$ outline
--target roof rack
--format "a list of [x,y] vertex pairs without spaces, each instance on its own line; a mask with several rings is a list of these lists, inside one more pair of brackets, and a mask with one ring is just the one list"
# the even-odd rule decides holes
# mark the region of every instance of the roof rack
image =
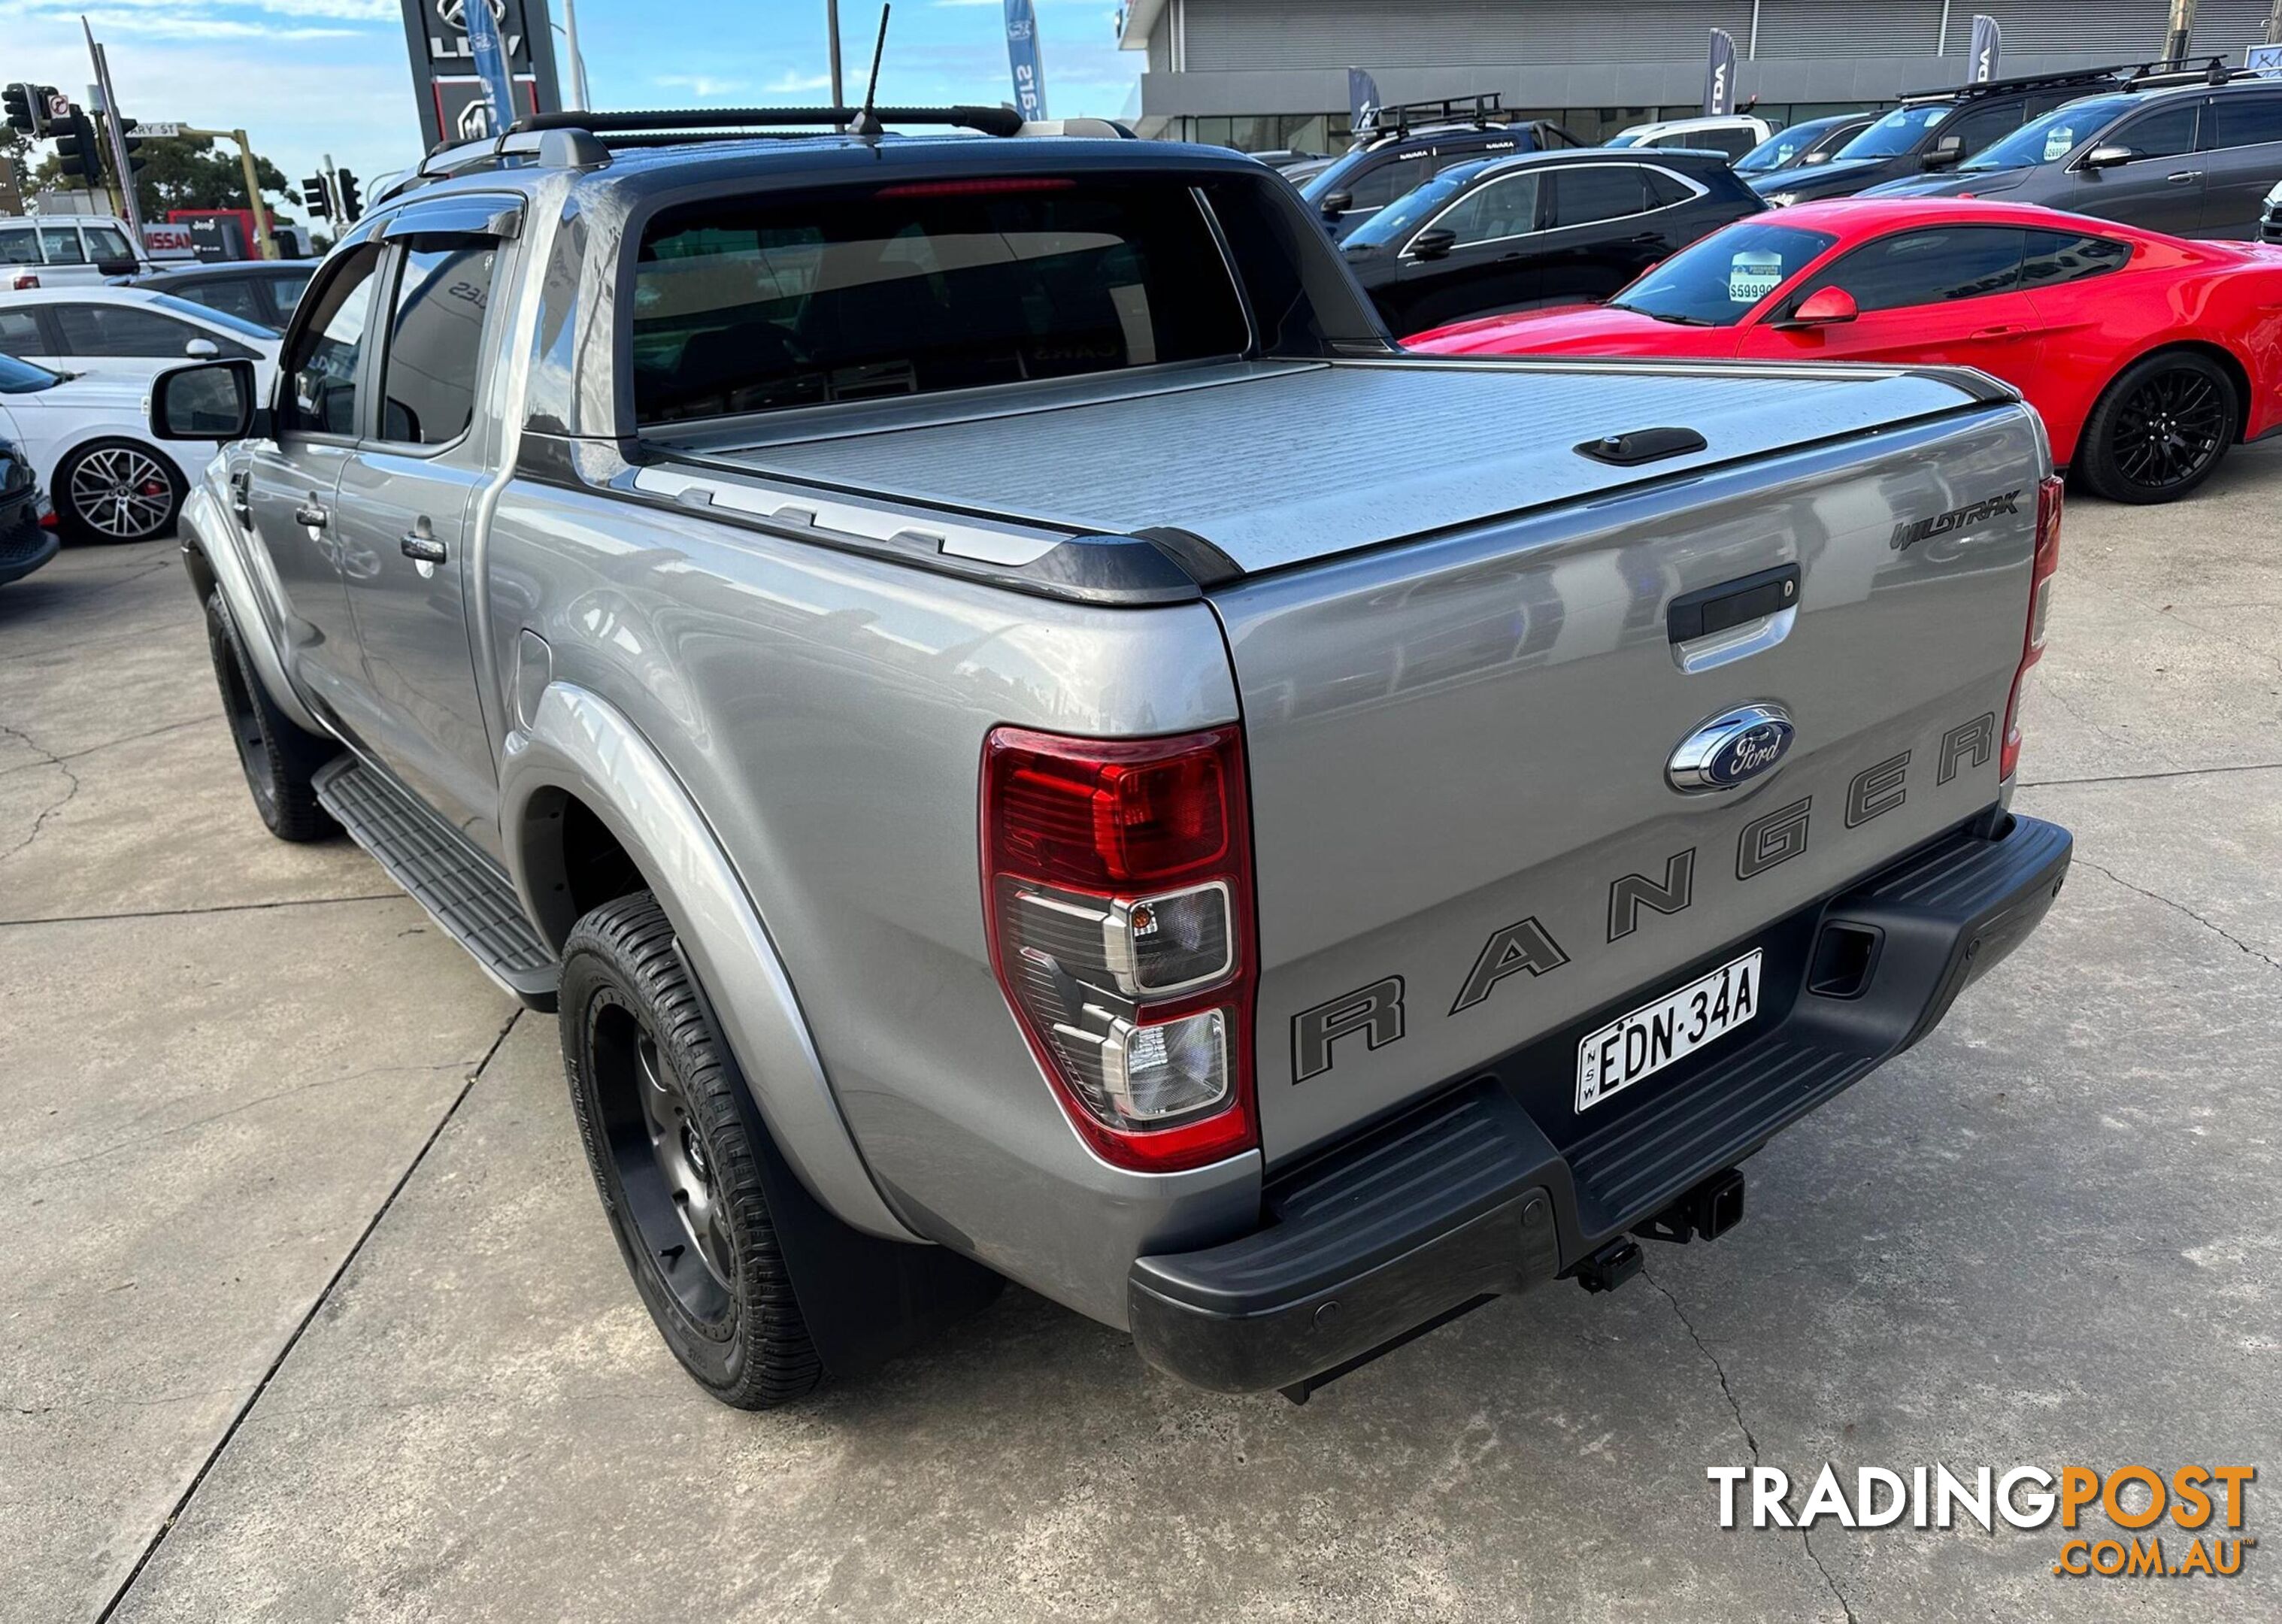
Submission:
[[1967,84],[1950,88],[1906,93],[1899,99],[1903,105],[1937,101],[1968,100],[2025,89],[2061,88],[2080,83],[2087,86],[2120,82],[2147,65],[2125,64]]
[[1487,92],[1468,97],[1383,105],[1371,109],[1371,118],[1364,128],[1374,136],[1407,134],[1414,125],[1428,123],[1468,124],[1481,127],[1511,122],[1510,116],[1504,113],[1501,92]]
[[2247,68],[2230,68],[2224,57],[2214,56],[2201,67],[2192,66],[2189,59],[2173,59],[2146,64],[2132,74],[2128,82],[2132,89],[2158,88],[2197,84],[2223,85],[2235,79],[2253,79],[2263,77],[2258,71]]
[[633,137],[690,131],[690,138],[735,135],[742,131],[822,125],[843,130],[867,118],[880,124],[910,124],[963,128],[1001,137],[1021,134],[1023,117],[1012,106],[953,105],[933,107],[757,107],[611,111],[570,110],[527,115],[510,127],[509,134],[552,130],[581,130],[609,144],[637,144],[633,140],[614,144],[612,136]]

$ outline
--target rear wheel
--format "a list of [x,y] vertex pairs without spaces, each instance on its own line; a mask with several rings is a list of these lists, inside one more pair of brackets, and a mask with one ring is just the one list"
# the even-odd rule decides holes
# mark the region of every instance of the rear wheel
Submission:
[[127,440],[102,440],[80,447],[66,457],[56,471],[51,496],[62,524],[74,539],[101,542],[131,542],[153,539],[172,532],[185,493],[181,476],[166,458],[147,446]]
[[2127,369],[2104,392],[2087,422],[2076,460],[2084,482],[2092,492],[2118,502],[2146,504],[2178,500],[2200,486],[2217,466],[2233,440],[2239,418],[2236,387],[2224,368],[2200,354],[2180,350],[2150,354]]
[[807,1395],[820,1383],[824,1371],[795,1292],[764,1191],[756,1136],[763,1131],[740,1101],[736,1078],[718,1051],[665,916],[650,893],[641,890],[602,905],[578,921],[564,947],[559,998],[561,1041],[580,1135],[617,1241],[645,1304],[675,1357],[716,1399],[742,1409],[766,1409]]
[[339,832],[338,824],[317,801],[312,780],[315,772],[340,751],[337,742],[306,732],[283,714],[263,689],[243,649],[221,594],[217,589],[206,600],[206,611],[211,657],[229,726],[252,796],[264,823],[278,838],[297,843],[321,839]]

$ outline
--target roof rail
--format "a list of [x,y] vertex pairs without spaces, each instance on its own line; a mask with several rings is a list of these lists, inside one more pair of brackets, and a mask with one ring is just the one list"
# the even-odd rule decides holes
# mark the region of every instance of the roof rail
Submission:
[[2223,85],[2235,79],[2263,77],[2257,70],[2229,67],[2224,57],[2213,56],[2202,67],[2190,66],[2187,59],[2175,59],[2147,64],[2134,72],[2128,82],[2132,88],[2160,88],[2202,83],[2215,86]]
[[1982,82],[1906,93],[1898,99],[1905,105],[1941,100],[1966,100],[2025,89],[2059,88],[2076,84],[2091,85],[2119,82],[2151,65],[2142,64],[2122,64]]
[[933,107],[816,108],[773,107],[675,109],[606,112],[571,110],[528,115],[510,126],[510,134],[552,130],[581,130],[609,144],[612,136],[650,136],[676,132],[719,132],[822,125],[844,129],[866,116],[882,124],[915,124],[964,128],[995,136],[1012,136],[1021,132],[1021,115],[1010,106],[954,105]]

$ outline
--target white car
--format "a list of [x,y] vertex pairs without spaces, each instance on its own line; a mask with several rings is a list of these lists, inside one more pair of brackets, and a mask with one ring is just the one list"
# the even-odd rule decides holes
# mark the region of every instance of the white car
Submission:
[[102,285],[107,277],[131,275],[154,268],[146,255],[137,253],[128,225],[116,218],[63,215],[0,219],[0,290]]
[[176,446],[153,439],[147,425],[148,380],[140,375],[91,372],[70,376],[0,354],[0,439],[13,440],[48,493],[64,532],[80,540],[121,542],[152,539],[171,532],[195,468],[179,459]]
[[280,335],[224,312],[151,289],[104,286],[0,291],[0,353],[59,372],[98,371],[115,377],[134,377],[146,383],[165,369],[193,360],[243,358],[255,361],[258,380],[266,392],[278,357]]
[[1731,160],[1747,154],[1774,134],[1775,127],[1765,119],[1751,114],[1731,114],[1649,122],[1628,128],[1605,142],[1604,145],[1632,147],[1661,146],[1725,152]]

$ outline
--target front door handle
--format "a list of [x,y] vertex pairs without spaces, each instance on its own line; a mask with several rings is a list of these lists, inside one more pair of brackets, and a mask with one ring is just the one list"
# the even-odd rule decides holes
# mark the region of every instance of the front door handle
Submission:
[[2166,176],[2167,183],[2182,184],[2190,183],[2202,178],[2202,171],[2184,171],[2170,174]]
[[430,521],[423,517],[414,529],[400,537],[400,548],[404,556],[417,563],[437,564],[446,561],[446,549],[444,543],[433,534]]
[[1999,324],[1985,327],[1975,330],[1971,336],[1975,338],[1989,338],[2013,336],[2023,330],[2017,327],[2006,324]]
[[326,509],[314,501],[306,501],[296,506],[293,517],[297,524],[311,528],[322,528],[329,524],[330,516]]

